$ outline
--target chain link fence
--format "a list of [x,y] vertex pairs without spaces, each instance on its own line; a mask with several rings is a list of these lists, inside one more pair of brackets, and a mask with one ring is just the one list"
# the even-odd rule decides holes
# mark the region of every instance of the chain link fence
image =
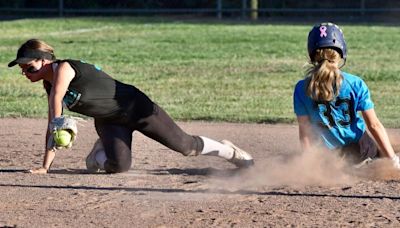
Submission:
[[320,0],[246,0],[200,0],[196,1],[160,0],[139,1],[127,0],[88,0],[84,1],[68,0],[0,0],[0,17],[4,18],[11,17],[17,18],[22,17],[54,17],[83,16],[150,16],[187,15],[198,17],[221,18],[262,19],[286,19],[290,18],[307,20],[316,17],[321,18],[332,19],[336,18],[364,20],[384,20],[397,21],[400,17],[400,1],[380,0],[338,0],[334,1]]

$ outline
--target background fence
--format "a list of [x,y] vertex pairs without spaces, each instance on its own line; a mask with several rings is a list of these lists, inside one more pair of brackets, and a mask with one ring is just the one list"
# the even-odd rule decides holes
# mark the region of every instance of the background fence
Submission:
[[110,15],[114,16],[119,15],[190,15],[203,17],[230,18],[260,18],[264,19],[273,18],[302,18],[304,19],[314,17],[340,17],[350,19],[368,20],[375,19],[389,20],[396,21],[400,18],[400,1],[386,0],[304,0],[300,1],[294,0],[196,0],[168,0],[150,0],[146,1],[122,0],[87,0],[83,1],[69,0],[0,0],[0,14],[3,18],[10,17],[52,17],[57,16],[61,17],[70,16]]

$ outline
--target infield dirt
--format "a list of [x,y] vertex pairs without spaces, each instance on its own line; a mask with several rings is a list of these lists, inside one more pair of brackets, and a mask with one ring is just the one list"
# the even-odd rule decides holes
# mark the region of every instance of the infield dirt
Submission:
[[[217,140],[228,139],[252,154],[256,163],[253,169],[239,170],[221,158],[203,156],[195,157],[185,157],[136,132],[133,141],[133,164],[130,171],[122,174],[88,174],[85,170],[85,158],[97,138],[92,121],[88,120],[80,126],[77,140],[72,149],[59,151],[50,173],[46,175],[35,175],[24,172],[30,168],[39,167],[43,161],[44,136],[46,125],[46,119],[0,119],[0,227],[225,227],[367,227],[400,227],[400,172],[392,169],[387,160],[380,160],[367,167],[355,169],[333,154],[321,151],[305,154],[300,154],[297,126],[289,125],[239,124],[198,122],[179,122],[180,126],[189,133],[207,136]],[[387,129],[395,145],[400,144],[400,129]]]

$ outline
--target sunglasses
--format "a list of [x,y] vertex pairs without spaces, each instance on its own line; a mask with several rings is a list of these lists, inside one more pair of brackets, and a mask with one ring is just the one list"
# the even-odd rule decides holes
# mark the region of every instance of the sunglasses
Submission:
[[32,66],[30,67],[26,70],[26,71],[30,73],[34,73],[38,71],[39,71],[39,70]]

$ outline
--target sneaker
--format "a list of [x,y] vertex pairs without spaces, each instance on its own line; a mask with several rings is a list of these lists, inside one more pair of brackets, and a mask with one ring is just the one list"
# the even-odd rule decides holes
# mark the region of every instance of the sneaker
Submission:
[[227,140],[222,140],[221,142],[226,145],[229,146],[234,149],[234,153],[233,158],[229,159],[228,161],[236,165],[237,167],[242,168],[246,168],[254,165],[254,161],[251,155],[245,151],[241,149],[236,146],[231,142]]
[[104,150],[102,143],[100,139],[98,139],[95,143],[92,150],[88,155],[86,158],[86,166],[88,171],[92,173],[98,172],[101,170],[101,166],[100,165],[97,161],[96,158],[96,154]]
[[366,166],[371,164],[373,161],[373,159],[372,159],[369,157],[367,158],[361,162],[353,166],[357,169],[358,169]]

